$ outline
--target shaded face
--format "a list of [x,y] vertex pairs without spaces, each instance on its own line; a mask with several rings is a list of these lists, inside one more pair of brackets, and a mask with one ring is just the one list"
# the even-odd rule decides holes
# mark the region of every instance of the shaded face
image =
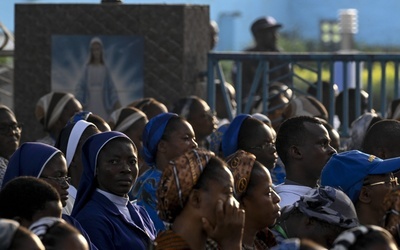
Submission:
[[65,126],[69,120],[75,113],[80,112],[82,111],[82,107],[81,103],[77,100],[73,98],[66,104],[64,109],[61,115],[60,114],[59,123],[61,124],[61,128]]
[[60,153],[58,153],[47,163],[42,172],[40,178],[44,180],[50,184],[56,189],[60,196],[62,205],[65,208],[68,197],[68,192],[69,184],[66,179],[68,171],[66,161],[64,156]]
[[59,242],[55,247],[59,250],[67,250],[71,249],[78,250],[88,250],[89,248],[88,244],[85,238],[80,234],[76,234],[74,233],[62,238]]
[[257,160],[262,164],[269,169],[274,169],[278,156],[275,145],[276,135],[272,129],[268,126],[264,124],[260,124],[260,125],[253,129],[254,133],[252,133],[253,137],[249,138],[248,145],[243,149],[255,155]]
[[164,139],[162,140],[166,142],[167,153],[166,151],[168,160],[172,160],[177,157],[185,153],[198,146],[196,142],[195,134],[192,127],[188,122],[184,121],[178,121],[176,128],[173,132]]
[[7,159],[16,151],[19,146],[21,134],[21,129],[18,124],[14,115],[7,111],[1,108],[0,113],[0,156],[1,156]]
[[260,230],[268,226],[272,226],[280,215],[280,205],[279,207],[280,198],[278,194],[274,191],[271,177],[269,171],[264,167],[260,170],[252,170],[257,171],[257,175],[253,175],[254,180],[250,180],[257,185],[249,189],[243,199],[242,205],[246,212],[246,218],[245,223],[251,225],[255,227],[254,229]]
[[[201,200],[200,209],[203,213],[203,217],[205,217],[211,224],[216,225],[216,209],[218,200],[222,200],[224,203],[228,202],[231,204],[237,203],[237,200],[233,197],[234,186],[234,182],[233,177],[231,173],[227,167],[223,167],[223,169],[220,174],[218,180],[213,179],[208,181],[207,188],[201,189]],[[221,167],[220,165],[215,167]]]
[[276,28],[272,28],[274,29],[269,29],[261,30],[256,34],[257,45],[268,49],[275,49],[278,37],[278,33]]
[[[62,212],[62,205],[61,201],[48,201],[46,204],[44,209],[40,211],[37,211],[32,217],[32,223],[38,220],[43,217],[54,217],[61,218]],[[29,224],[28,227],[30,226]]]
[[138,150],[138,152],[141,152],[142,148],[142,136],[145,126],[146,125],[148,121],[147,118],[142,118],[137,121],[136,121],[134,125],[133,125],[124,132],[135,144]]
[[98,184],[98,188],[105,191],[121,197],[126,197],[136,180],[138,175],[138,163],[137,152],[134,147],[133,144],[126,139],[120,138],[109,141],[100,152],[97,161],[96,176]]
[[149,120],[154,117],[162,113],[167,113],[168,111],[168,110],[164,104],[160,103],[156,104],[157,103],[153,103],[149,105],[144,112]]
[[202,100],[194,100],[192,104],[191,112],[187,119],[188,121],[192,126],[195,132],[196,137],[200,140],[204,139],[204,138],[212,133],[217,127],[217,120],[214,114],[212,113],[210,108],[206,102]]
[[93,126],[88,126],[85,130],[80,139],[76,149],[75,154],[68,170],[71,177],[71,185],[72,185],[76,188],[78,188],[81,176],[83,171],[82,154],[82,147],[85,141],[91,136],[95,134],[99,133],[99,130]]
[[284,119],[283,114],[287,106],[288,106],[289,101],[288,97],[287,99],[284,94],[281,94],[270,100],[270,103],[267,109],[272,110],[268,112],[268,118],[270,118],[273,128],[277,131],[280,125],[283,121]]
[[384,201],[386,197],[390,192],[394,188],[397,186],[397,179],[391,174],[379,175],[369,175],[364,179],[363,188],[368,188],[369,190],[371,202],[369,205],[371,206],[371,209],[377,213],[377,220],[382,220],[385,214]]
[[304,170],[313,178],[318,179],[320,175],[322,169],[330,158],[336,151],[330,144],[330,138],[328,133],[324,126],[314,123],[306,122],[304,125],[306,129],[305,134],[307,134],[306,138],[302,144],[297,147],[301,152],[303,157],[303,161]]

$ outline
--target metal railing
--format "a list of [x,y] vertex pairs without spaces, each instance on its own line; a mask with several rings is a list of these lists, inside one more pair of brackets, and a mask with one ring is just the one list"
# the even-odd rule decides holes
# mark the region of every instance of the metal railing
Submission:
[[[268,102],[270,98],[268,91],[268,87],[272,82],[278,80],[269,81],[269,73],[275,69],[269,67],[269,60],[278,60],[284,63],[289,63],[291,67],[290,77],[293,83],[289,86],[295,93],[306,94],[299,84],[310,85],[317,81],[317,93],[316,98],[321,101],[323,92],[322,85],[322,81],[328,81],[332,86],[335,82],[335,71],[341,71],[341,75],[343,94],[343,107],[350,107],[349,106],[348,93],[348,87],[352,86],[356,89],[355,104],[355,113],[357,118],[362,114],[361,105],[361,97],[360,90],[365,90],[369,95],[367,111],[372,110],[374,106],[373,89],[374,82],[379,81],[379,92],[379,104],[376,111],[385,118],[389,101],[388,96],[394,99],[398,99],[400,95],[398,66],[400,61],[400,54],[362,53],[270,53],[263,52],[257,53],[243,53],[245,52],[226,53],[210,52],[208,55],[208,75],[207,100],[211,109],[215,110],[216,98],[216,90],[214,79],[219,79],[222,83],[227,80],[221,65],[222,60],[230,62],[235,66],[237,70],[235,79],[232,79],[236,90],[237,114],[244,113],[251,113],[252,104],[255,96],[260,83],[261,85],[262,113],[268,114]],[[249,93],[242,93],[242,62],[250,60],[256,61],[258,65]],[[344,108],[343,110],[340,133],[344,136],[348,136],[349,130],[349,108]],[[330,96],[328,112],[329,116],[329,122],[333,124],[335,112],[335,96],[332,90]],[[232,119],[232,109],[228,102],[229,98],[223,84],[220,84],[226,107],[230,114],[230,119]],[[304,71],[314,74],[313,79],[307,79],[304,75]],[[386,73],[390,67],[393,73],[389,83]],[[349,80],[349,73],[354,73],[354,80]],[[247,99],[245,106],[242,105],[243,96]],[[353,68],[355,72],[349,72]],[[362,78],[366,79],[364,83]]]

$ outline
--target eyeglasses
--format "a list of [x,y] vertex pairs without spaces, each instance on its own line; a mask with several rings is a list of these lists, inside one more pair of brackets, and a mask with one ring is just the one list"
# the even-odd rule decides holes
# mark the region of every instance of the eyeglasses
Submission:
[[71,177],[66,176],[62,177],[57,177],[43,176],[43,175],[39,177],[42,178],[52,180],[56,182],[61,185],[65,184],[65,183],[69,184],[71,180]]
[[22,128],[22,124],[20,123],[15,123],[13,124],[1,124],[0,127],[0,134],[4,135],[8,134],[10,130],[20,132]]
[[364,186],[371,186],[384,185],[392,187],[392,188],[397,186],[399,185],[398,180],[398,178],[396,177],[391,177],[390,180],[377,182],[368,184],[364,184]]
[[263,144],[258,146],[249,147],[249,149],[251,149],[264,150],[268,148],[268,149],[271,148],[275,148],[275,143],[271,142],[267,142]]

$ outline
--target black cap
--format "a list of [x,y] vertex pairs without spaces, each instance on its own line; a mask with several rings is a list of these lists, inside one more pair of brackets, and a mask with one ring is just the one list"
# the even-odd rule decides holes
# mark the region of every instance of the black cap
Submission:
[[258,31],[261,30],[277,28],[281,28],[282,26],[282,24],[278,23],[277,22],[274,17],[269,16],[265,16],[258,19],[252,24],[251,29],[251,30],[253,34]]

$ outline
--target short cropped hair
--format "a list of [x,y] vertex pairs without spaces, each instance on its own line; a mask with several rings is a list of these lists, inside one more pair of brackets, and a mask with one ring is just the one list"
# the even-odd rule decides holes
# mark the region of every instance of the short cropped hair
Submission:
[[0,217],[3,218],[12,219],[16,217],[20,217],[28,220],[32,220],[34,215],[37,211],[44,210],[48,202],[59,201],[60,199],[59,195],[56,189],[46,182],[38,178],[26,176],[22,176],[14,179],[7,183],[0,192]]

